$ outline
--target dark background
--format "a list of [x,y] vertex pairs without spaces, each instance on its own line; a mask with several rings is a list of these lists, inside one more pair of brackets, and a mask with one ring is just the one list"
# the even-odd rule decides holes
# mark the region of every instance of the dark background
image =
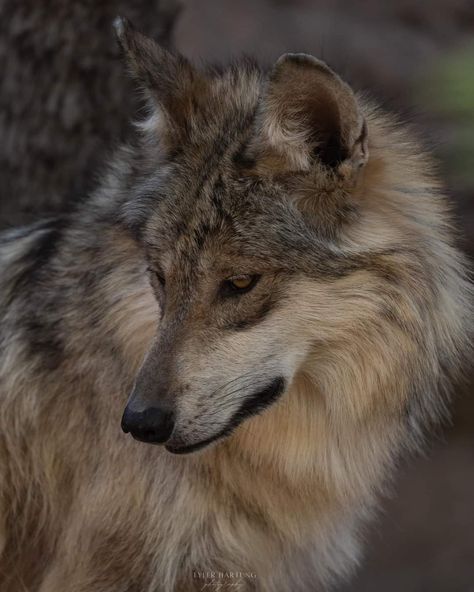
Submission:
[[[111,22],[118,13],[130,17],[137,27],[166,44],[171,44],[193,60],[222,61],[241,53],[254,54],[269,64],[285,51],[305,51],[324,59],[357,89],[368,93],[388,109],[395,110],[416,129],[427,147],[435,152],[461,230],[460,245],[472,257],[474,250],[474,8],[473,0],[378,1],[332,0],[182,0],[181,5],[175,0],[0,0],[0,228],[27,222],[78,199],[94,186],[103,161],[114,147],[126,134],[128,118],[137,110],[136,92],[124,73],[111,30]],[[472,395],[474,384],[472,370],[463,385],[456,385],[452,421],[431,443],[425,455],[402,464],[390,498],[384,501],[379,519],[367,532],[367,557],[356,578],[343,592],[474,592],[474,406]]]

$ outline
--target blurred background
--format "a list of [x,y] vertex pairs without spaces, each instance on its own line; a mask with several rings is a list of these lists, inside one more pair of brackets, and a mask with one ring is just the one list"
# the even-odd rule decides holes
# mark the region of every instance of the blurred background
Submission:
[[[110,26],[117,13],[129,17],[139,29],[197,61],[223,61],[242,53],[254,55],[270,65],[284,51],[307,52],[325,60],[357,89],[366,92],[386,108],[400,113],[438,158],[440,170],[460,228],[460,245],[473,258],[474,251],[474,0],[364,0],[180,0],[0,0],[0,228],[27,222],[47,213],[60,211],[69,201],[79,199],[93,187],[105,158],[127,133],[128,119],[137,112],[137,93],[123,71]],[[389,498],[384,500],[378,521],[367,530],[367,557],[354,581],[339,592],[474,592],[474,377],[471,371],[464,384],[456,386],[452,421],[432,441],[425,455],[403,463]]]

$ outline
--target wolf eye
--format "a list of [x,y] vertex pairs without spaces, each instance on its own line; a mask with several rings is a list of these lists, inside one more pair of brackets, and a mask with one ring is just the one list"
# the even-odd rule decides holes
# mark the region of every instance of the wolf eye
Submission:
[[236,277],[229,280],[234,288],[239,289],[239,290],[248,288],[252,282],[252,276],[245,275],[243,276],[236,276]]
[[244,275],[237,275],[229,278],[224,281],[222,287],[224,292],[228,294],[241,294],[250,291],[255,285],[261,276],[259,275],[242,274]]

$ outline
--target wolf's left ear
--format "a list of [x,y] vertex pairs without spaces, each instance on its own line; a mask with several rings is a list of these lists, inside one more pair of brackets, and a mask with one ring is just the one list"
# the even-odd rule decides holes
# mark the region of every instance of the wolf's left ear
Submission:
[[157,43],[134,29],[130,22],[123,17],[117,17],[113,24],[117,39],[133,76],[145,92],[158,112],[161,123],[166,125],[168,132],[180,133],[184,130],[192,108],[192,97],[197,87],[202,86],[204,82],[201,77],[184,56],[174,54],[164,49]]
[[350,87],[323,62],[307,54],[284,54],[276,63],[270,75],[262,100],[257,133],[250,149],[253,157],[263,168],[286,171],[309,170],[315,161],[333,170],[337,170],[345,175],[351,174],[361,168],[368,160],[367,127],[355,96]]

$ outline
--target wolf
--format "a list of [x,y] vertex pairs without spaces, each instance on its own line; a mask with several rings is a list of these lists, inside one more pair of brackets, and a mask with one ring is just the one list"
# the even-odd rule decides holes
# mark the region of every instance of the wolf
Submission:
[[402,125],[355,92],[323,62],[306,54],[284,54],[269,71],[246,58],[225,67],[195,67],[182,56],[166,51],[134,29],[126,19],[118,19],[114,27],[128,67],[145,95],[149,109],[128,142],[117,150],[95,191],[62,215],[1,234],[0,343],[0,585],[2,592],[187,592],[206,589],[275,592],[327,590],[351,574],[362,557],[362,533],[401,455],[417,448],[446,412],[450,389],[462,369],[472,335],[472,292],[466,261],[457,249],[450,211],[431,161]]

